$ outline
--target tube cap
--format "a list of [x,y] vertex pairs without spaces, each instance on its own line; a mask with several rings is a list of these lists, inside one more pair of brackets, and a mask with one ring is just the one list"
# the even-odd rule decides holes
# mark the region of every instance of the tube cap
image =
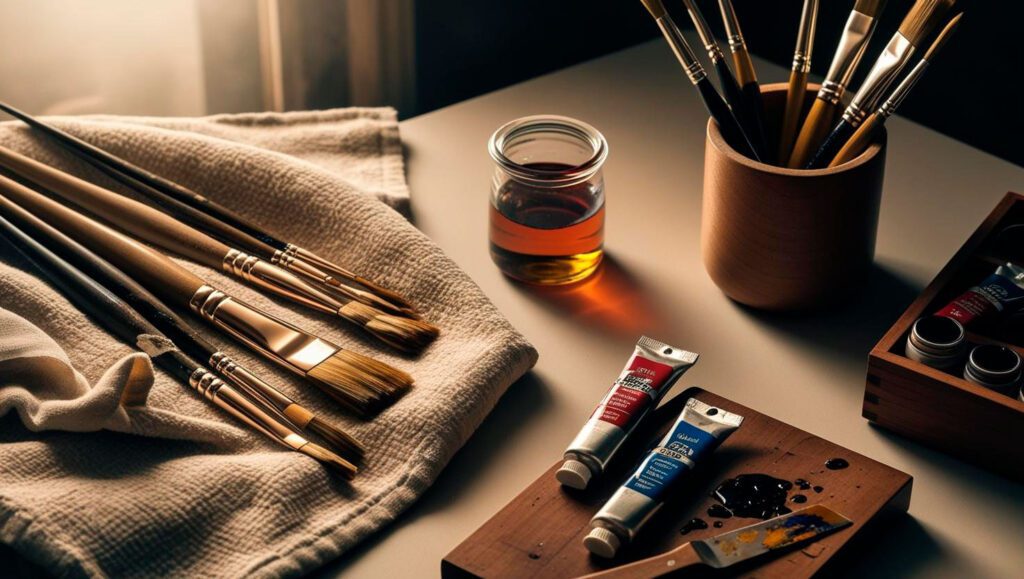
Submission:
[[590,532],[583,540],[584,546],[594,555],[605,558],[613,558],[621,544],[620,539],[610,530],[600,527],[595,527]]
[[572,459],[567,459],[556,473],[556,479],[563,485],[576,489],[582,490],[586,488],[592,476],[591,470],[582,462]]

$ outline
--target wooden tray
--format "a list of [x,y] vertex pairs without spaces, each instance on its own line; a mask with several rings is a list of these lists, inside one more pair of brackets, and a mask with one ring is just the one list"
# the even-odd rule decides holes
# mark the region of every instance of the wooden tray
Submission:
[[[1024,223],[1024,196],[1009,192],[965,244],[890,329],[870,353],[863,409],[863,416],[874,424],[1020,480],[1024,480],[1024,402],[971,383],[956,375],[932,368],[907,358],[904,353],[905,343],[911,327],[916,320],[939,309],[993,272],[997,266],[1011,260],[1024,264],[1024,246],[1014,252],[998,246],[996,235],[1007,225]],[[967,333],[970,344],[998,343],[1012,348],[1024,357],[1024,328],[1010,329],[997,325]]]
[[[610,463],[607,473],[585,492],[562,488],[553,477],[559,461],[442,560],[443,578],[486,577],[547,577],[560,579],[582,575],[656,554],[693,539],[706,538],[760,521],[748,518],[712,519],[705,512],[715,502],[709,495],[721,481],[745,473],[762,473],[791,481],[801,478],[825,488],[822,492],[791,490],[806,495],[809,501],[793,508],[822,503],[853,520],[854,525],[798,550],[763,559],[732,571],[731,575],[794,578],[813,576],[868,525],[891,513],[905,512],[909,506],[912,478],[906,474],[728,400],[694,387],[663,404]],[[690,396],[746,417],[742,427],[719,448],[710,462],[696,470],[674,504],[667,504],[642,531],[636,542],[610,562],[589,556],[581,541],[589,530],[589,520],[627,476],[648,447],[669,429]],[[681,527],[696,516],[708,521],[709,529],[680,534]],[[843,470],[827,470],[823,464],[830,458],[845,458],[851,465]],[[719,529],[710,524],[719,519],[725,524]]]

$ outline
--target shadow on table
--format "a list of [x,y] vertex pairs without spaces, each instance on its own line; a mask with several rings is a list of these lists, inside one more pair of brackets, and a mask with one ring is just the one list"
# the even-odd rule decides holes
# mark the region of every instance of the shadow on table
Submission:
[[825,574],[830,577],[850,579],[868,577],[873,579],[907,577],[920,575],[943,556],[943,548],[915,518],[907,514],[899,514],[880,521],[871,529],[868,536],[861,537],[827,564]]
[[783,338],[811,350],[821,350],[832,359],[839,359],[845,363],[863,366],[871,349],[922,290],[921,286],[876,263],[865,286],[851,294],[840,303],[827,309],[788,313],[766,312],[737,303],[736,306],[762,325],[772,329]]
[[[478,478],[474,476],[487,462],[497,460],[498,450],[514,441],[516,431],[529,427],[531,416],[537,415],[536,411],[550,404],[549,388],[537,374],[531,371],[513,384],[465,445],[456,454],[424,495],[393,523],[365,540],[342,556],[314,572],[311,577],[336,577],[344,574],[349,565],[374,548],[392,532],[401,526],[445,508],[464,491],[467,485]],[[523,412],[523,408],[532,408],[534,412]],[[495,512],[505,505],[494,505]]]
[[510,280],[525,296],[563,316],[567,320],[605,331],[610,331],[620,335],[634,336],[646,332],[656,332],[663,317],[657,315],[655,302],[640,279],[610,253],[606,252],[599,268],[592,276],[580,282],[564,286],[538,286]]

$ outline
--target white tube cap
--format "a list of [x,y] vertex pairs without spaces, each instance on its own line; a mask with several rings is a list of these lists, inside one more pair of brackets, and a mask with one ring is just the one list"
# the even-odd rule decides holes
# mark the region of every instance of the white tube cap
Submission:
[[572,459],[567,459],[556,473],[556,479],[563,485],[572,488],[582,490],[586,488],[592,476],[591,470],[582,462]]
[[610,530],[600,527],[594,527],[583,541],[584,546],[594,555],[604,558],[611,558],[615,556],[621,544],[620,539]]

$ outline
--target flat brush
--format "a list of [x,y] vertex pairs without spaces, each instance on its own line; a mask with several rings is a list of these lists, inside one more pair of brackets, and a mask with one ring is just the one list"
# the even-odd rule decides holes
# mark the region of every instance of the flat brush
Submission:
[[[6,214],[16,227],[62,260],[107,289],[159,330],[190,357],[200,362],[253,398],[261,400],[272,407],[271,414],[276,413],[288,424],[319,436],[336,452],[353,462],[359,461],[366,452],[362,444],[339,428],[318,416],[261,379],[214,346],[154,295],[108,262],[22,208],[13,205]],[[33,260],[37,265],[48,260],[45,254]],[[64,265],[55,262],[50,269],[61,269]]]
[[862,85],[843,114],[842,118],[805,166],[810,169],[826,167],[869,114],[875,111],[888,89],[910,60],[917,46],[921,45],[940,23],[956,0],[917,0],[886,47],[876,61]]
[[749,115],[749,124],[753,133],[751,137],[764,159],[771,158],[771,152],[768,148],[764,127],[764,116],[762,96],[755,69],[744,39],[734,8],[730,0],[719,0],[719,4],[728,44],[736,71],[737,80],[740,85],[745,109]]
[[748,110],[742,90],[725,59],[724,55],[709,26],[696,4],[693,0],[683,0],[685,6],[718,77],[725,102],[730,108],[746,135],[751,136],[752,144],[756,149],[759,156],[765,156],[765,151],[763,145],[758,139],[752,120],[752,112]]
[[[288,448],[314,458],[348,478],[352,478],[358,471],[357,467],[329,450],[310,442],[255,404],[241,393],[190,358],[126,303],[95,281],[44,247],[4,218],[0,217],[0,235],[50,279],[52,284],[82,310],[126,343],[146,352],[154,362],[181,381],[186,383],[213,404],[242,422]],[[161,341],[161,348],[148,348],[140,345]]]
[[855,5],[847,21],[828,72],[804,122],[788,162],[789,168],[800,168],[804,166],[823,141],[832,126],[842,98],[851,79],[864,54],[878,22],[877,14],[880,14],[885,4],[885,0],[857,0]]
[[815,34],[819,2],[818,0],[804,0],[788,86],[783,120],[780,131],[780,138],[778,148],[778,164],[785,166],[789,160],[801,123]]
[[837,166],[849,161],[861,154],[874,139],[877,132],[900,105],[923,75],[940,49],[946,44],[958,27],[962,13],[953,18],[933,42],[926,54],[897,86],[879,108],[860,125],[829,165],[831,167]]
[[204,265],[221,270],[263,290],[321,312],[336,315],[363,328],[382,341],[406,351],[417,351],[438,336],[437,328],[423,321],[391,315],[355,300],[343,303],[288,271],[231,247],[148,206],[48,166],[4,147],[0,146],[0,165],[20,177],[38,185],[87,210],[142,240],[177,253]]
[[[64,131],[37,119],[1,101],[0,109],[56,140],[70,151],[117,181],[131,188],[182,221],[227,243],[334,289],[349,297],[383,309],[414,316],[411,304],[400,295],[300,247],[283,241],[263,231],[234,212],[178,184],[163,178],[98,148]],[[362,286],[366,290],[342,284],[339,278]]]
[[6,177],[0,176],[0,211],[10,215],[12,206],[21,206],[101,256],[145,287],[171,303],[186,306],[213,326],[273,361],[304,377],[343,405],[364,416],[371,415],[396,400],[412,385],[412,379],[409,375],[382,362],[344,349],[248,305],[215,288],[161,254],[124,235],[71,210],[40,194]]
[[641,0],[656,22],[692,84],[696,87],[712,119],[717,123],[724,138],[741,153],[755,160],[761,160],[756,151],[749,137],[743,130],[733,113],[711,83],[704,69],[681,33],[666,11],[660,0]]

